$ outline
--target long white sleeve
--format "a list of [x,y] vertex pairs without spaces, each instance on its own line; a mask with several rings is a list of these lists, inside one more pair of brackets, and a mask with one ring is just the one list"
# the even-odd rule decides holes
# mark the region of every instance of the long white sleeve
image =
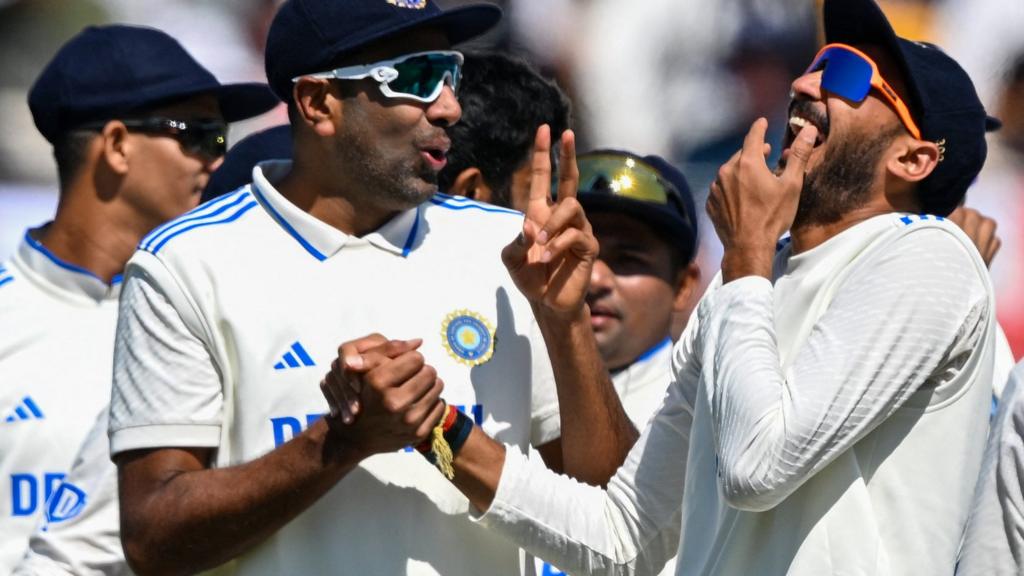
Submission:
[[661,409],[651,421],[605,490],[580,483],[551,471],[537,458],[528,458],[515,448],[507,445],[505,463],[500,483],[491,507],[478,521],[483,525],[502,533],[530,552],[572,574],[658,574],[665,561],[676,552],[680,538],[681,510],[692,421],[697,368],[690,362],[696,325],[692,322],[677,345],[673,361],[674,378]]
[[967,358],[984,335],[990,310],[986,290],[965,247],[943,230],[923,229],[901,239],[900,250],[886,251],[866,265],[855,266],[788,366],[784,365],[777,343],[774,292],[779,288],[763,278],[749,277],[730,282],[703,300],[700,306],[703,379],[719,462],[718,478],[724,498],[733,508],[762,512],[779,504],[805,481],[859,441],[923,387],[938,386],[945,374],[938,368]]

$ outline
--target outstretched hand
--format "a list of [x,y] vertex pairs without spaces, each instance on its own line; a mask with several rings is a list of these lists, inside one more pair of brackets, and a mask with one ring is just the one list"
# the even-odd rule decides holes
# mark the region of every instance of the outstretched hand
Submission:
[[502,251],[502,258],[518,288],[533,305],[542,307],[560,316],[569,317],[582,310],[590,279],[591,270],[598,253],[598,244],[577,197],[579,180],[573,131],[567,131],[562,135],[559,157],[557,200],[553,202],[550,196],[551,168],[551,134],[548,125],[543,125],[537,130],[532,156],[532,171],[530,193],[522,233]]
[[764,141],[768,121],[760,117],[752,126],[745,139],[742,149],[720,168],[717,179],[711,186],[706,208],[724,248],[722,271],[724,283],[743,276],[758,275],[770,278],[775,245],[780,236],[791,227],[795,217],[803,184],[806,165],[817,137],[817,129],[811,125],[803,127],[793,142],[784,171],[779,175],[774,174],[767,165],[766,156],[770,148]]

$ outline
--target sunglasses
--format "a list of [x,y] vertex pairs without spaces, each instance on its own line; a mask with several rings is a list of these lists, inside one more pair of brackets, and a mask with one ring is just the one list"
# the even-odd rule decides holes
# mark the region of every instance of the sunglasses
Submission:
[[[225,155],[227,148],[227,123],[217,120],[179,120],[160,117],[153,117],[140,119],[118,119],[130,130],[151,134],[168,136],[177,140],[186,152],[199,155],[211,159],[216,159]],[[102,130],[109,121],[103,121],[86,124],[79,128],[88,130]]]
[[594,193],[615,196],[662,205],[672,205],[685,215],[680,193],[672,184],[662,178],[655,168],[641,159],[632,156],[603,153],[582,154],[576,159],[580,177],[579,189],[582,194]]
[[464,58],[461,53],[454,51],[432,51],[409,54],[395,59],[361,65],[342,67],[330,71],[300,76],[292,79],[296,83],[302,76],[322,79],[357,80],[369,78],[378,82],[381,93],[386,97],[411,99],[423,103],[431,103],[439,97],[445,84],[457,92],[461,77],[461,70]]
[[889,102],[908,131],[917,139],[921,139],[921,133],[906,104],[882,77],[875,62],[865,54],[854,47],[843,44],[834,43],[824,46],[816,56],[806,73],[822,70],[821,87],[827,91],[850,101],[859,103],[865,100],[871,88],[875,88],[882,97]]

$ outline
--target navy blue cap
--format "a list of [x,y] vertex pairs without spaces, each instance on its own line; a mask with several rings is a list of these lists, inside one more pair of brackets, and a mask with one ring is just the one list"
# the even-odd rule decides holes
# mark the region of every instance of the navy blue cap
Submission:
[[998,128],[998,121],[987,115],[970,78],[960,65],[934,44],[911,41],[897,36],[882,11],[873,0],[826,0],[823,6],[826,43],[867,44],[879,46],[896,61],[905,79],[909,94],[904,95],[915,121],[921,130],[921,139],[938,143],[942,158],[932,173],[918,184],[918,196],[926,212],[946,216],[958,206],[984,164],[987,153],[985,131]]
[[323,71],[342,56],[380,40],[396,37],[413,29],[433,27],[443,31],[452,45],[480,35],[495,25],[501,18],[501,9],[492,4],[475,4],[444,11],[432,0],[288,0],[281,6],[270,27],[266,45],[265,64],[269,83],[280,99],[291,102],[294,77]]
[[218,99],[223,118],[229,122],[257,116],[280,103],[264,83],[222,84],[175,40],[164,32],[151,28],[120,25],[88,27],[64,44],[38,77],[29,93],[28,101],[36,127],[51,144],[63,133],[87,122],[112,119],[120,115],[156,107],[200,94],[210,94]]
[[586,212],[609,211],[626,214],[650,225],[678,249],[688,263],[695,257],[699,244],[698,223],[694,199],[684,174],[672,164],[659,156],[654,155],[642,156],[626,151],[602,148],[579,155],[578,160],[583,161],[589,156],[619,156],[625,160],[631,158],[641,160],[656,171],[660,182],[669,192],[667,205],[624,197],[609,192],[607,182],[581,183],[577,198]]
[[223,162],[212,174],[201,196],[202,203],[233,191],[251,182],[253,169],[259,162],[274,159],[292,159],[292,140],[290,125],[282,125],[251,134],[233,145],[226,154]]

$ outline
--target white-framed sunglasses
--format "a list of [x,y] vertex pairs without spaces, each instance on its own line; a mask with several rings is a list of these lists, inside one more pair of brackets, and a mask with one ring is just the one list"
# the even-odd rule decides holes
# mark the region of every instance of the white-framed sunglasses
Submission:
[[369,78],[378,82],[381,93],[388,98],[405,98],[424,103],[431,103],[439,97],[445,84],[449,84],[453,91],[457,92],[461,76],[461,68],[465,57],[458,51],[428,51],[404,55],[398,58],[360,65],[348,66],[324,72],[303,75],[291,79],[295,82],[304,77],[323,79],[356,80]]

